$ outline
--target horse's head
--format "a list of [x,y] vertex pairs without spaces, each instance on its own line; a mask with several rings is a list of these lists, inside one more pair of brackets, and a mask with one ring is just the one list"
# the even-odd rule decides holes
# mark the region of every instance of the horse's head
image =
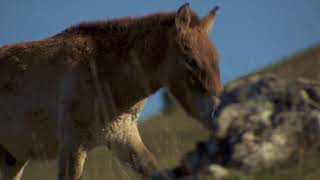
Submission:
[[175,26],[170,34],[170,46],[168,56],[168,60],[170,64],[169,73],[167,84],[169,90],[182,106],[188,114],[205,124],[212,123],[212,116],[215,110],[217,97],[221,94],[223,87],[220,78],[219,65],[219,61],[215,46],[210,39],[209,35],[215,20],[216,11],[219,9],[215,6],[208,15],[201,19],[197,18],[193,11],[190,10],[188,4],[184,4],[178,11],[175,18]]

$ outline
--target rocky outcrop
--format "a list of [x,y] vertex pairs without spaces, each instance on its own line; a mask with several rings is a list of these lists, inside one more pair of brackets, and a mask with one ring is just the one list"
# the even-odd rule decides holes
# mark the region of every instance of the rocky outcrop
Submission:
[[162,171],[152,177],[153,180],[162,179],[205,179],[212,176],[219,178],[229,177],[231,172],[227,171],[229,167],[250,171],[273,167],[286,162],[298,155],[320,152],[320,83],[314,81],[303,79],[297,79],[289,82],[272,76],[252,76],[252,77],[237,81],[227,86],[221,98],[221,103],[215,116],[215,121],[212,125],[212,135],[205,141],[198,143],[195,150],[186,154],[180,166],[174,169]]

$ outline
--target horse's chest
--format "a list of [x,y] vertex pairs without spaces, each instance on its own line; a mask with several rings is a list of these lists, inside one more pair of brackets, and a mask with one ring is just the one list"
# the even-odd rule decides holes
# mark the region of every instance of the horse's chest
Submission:
[[93,147],[101,145],[105,145],[110,146],[110,144],[112,144],[116,142],[122,142],[126,141],[127,138],[130,133],[130,129],[137,123],[137,114],[135,113],[127,113],[117,117],[109,122],[104,122],[98,121],[89,129],[90,133],[90,135],[89,146]]
[[130,108],[128,111],[121,114],[112,119],[106,121],[104,120],[108,118],[99,117],[99,115],[94,122],[90,129],[92,139],[91,142],[94,142],[94,146],[95,144],[102,145],[100,144],[108,145],[113,142],[122,141],[126,141],[126,139],[130,133],[131,129],[136,126],[137,121],[146,101],[146,99],[140,101]]

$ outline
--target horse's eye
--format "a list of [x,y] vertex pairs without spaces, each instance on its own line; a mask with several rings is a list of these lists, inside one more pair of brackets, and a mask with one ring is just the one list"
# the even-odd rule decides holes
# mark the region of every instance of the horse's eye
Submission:
[[198,64],[196,60],[194,59],[188,59],[186,62],[186,64],[187,68],[193,71],[198,71],[200,69]]

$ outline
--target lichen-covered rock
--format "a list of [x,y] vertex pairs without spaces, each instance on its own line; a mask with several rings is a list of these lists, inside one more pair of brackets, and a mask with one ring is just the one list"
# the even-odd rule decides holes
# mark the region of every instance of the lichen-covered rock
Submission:
[[[223,178],[229,176],[228,170],[224,168],[230,167],[247,170],[255,170],[272,167],[290,160],[296,154],[303,151],[306,154],[316,151],[320,151],[320,83],[309,81],[305,79],[300,79],[289,82],[270,76],[261,77],[255,76],[248,79],[236,82],[227,86],[221,98],[221,103],[215,116],[215,121],[212,127],[212,136],[206,141],[198,143],[195,150],[187,154],[182,161],[180,166],[173,170],[167,170],[157,175],[159,180],[166,173],[166,179],[205,179],[202,177],[208,177]],[[210,176],[208,172],[213,172]]]

